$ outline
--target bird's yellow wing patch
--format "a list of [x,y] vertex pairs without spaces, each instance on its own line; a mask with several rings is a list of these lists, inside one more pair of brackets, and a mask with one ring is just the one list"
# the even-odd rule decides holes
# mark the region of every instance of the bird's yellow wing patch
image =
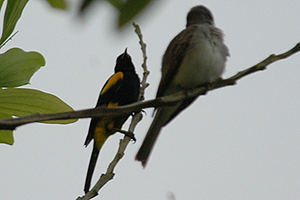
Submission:
[[107,92],[107,90],[108,90],[116,85],[117,82],[123,79],[123,72],[118,72],[116,73],[110,77],[110,78],[104,88],[102,89],[101,94],[101,95]]
[[106,106],[109,107],[117,107],[119,103],[117,102],[115,103],[111,102]]

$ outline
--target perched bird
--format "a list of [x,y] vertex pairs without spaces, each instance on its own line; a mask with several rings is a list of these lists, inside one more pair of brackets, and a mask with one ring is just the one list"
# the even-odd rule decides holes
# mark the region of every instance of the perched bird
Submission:
[[[96,107],[100,107],[102,106],[109,107],[122,106],[128,104],[134,103],[138,100],[140,85],[140,81],[135,71],[135,69],[130,56],[127,52],[127,47],[124,53],[120,55],[117,59],[115,68],[115,72],[106,82],[101,91]],[[87,173],[84,190],[86,194],[90,188],[91,180],[95,167],[96,162],[99,154],[100,149],[109,136],[115,133],[116,129],[120,129],[130,115],[125,116],[111,117],[104,117],[92,118],[91,121],[87,137],[84,144],[86,147],[94,138],[94,144],[92,153]]]
[[[171,41],[164,54],[162,62],[162,75],[156,97],[160,97],[170,95],[183,90],[187,90],[214,82],[221,77],[225,67],[225,63],[229,54],[228,48],[226,46],[223,42],[223,34],[221,30],[214,26],[214,22],[212,14],[206,7],[200,5],[192,8],[187,15],[187,21],[186,28],[182,31]],[[150,153],[155,142],[162,128],[166,125],[176,116],[196,99],[197,97],[188,98],[180,102],[173,106],[163,107],[157,109],[154,119],[140,148],[136,156],[136,160],[141,161],[143,166],[145,167]]]

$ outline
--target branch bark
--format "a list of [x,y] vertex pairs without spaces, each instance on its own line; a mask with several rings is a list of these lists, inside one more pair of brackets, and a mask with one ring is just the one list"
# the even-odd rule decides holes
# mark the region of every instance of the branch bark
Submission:
[[[27,124],[37,122],[47,121],[51,120],[70,119],[75,119],[95,117],[114,116],[133,113],[133,112],[137,113],[146,108],[155,107],[169,106],[188,97],[192,97],[206,94],[206,92],[212,90],[232,85],[235,85],[238,80],[253,73],[266,69],[268,65],[280,60],[287,58],[300,51],[300,43],[299,43],[288,51],[277,55],[273,54],[264,60],[253,66],[249,68],[239,72],[233,76],[229,78],[217,81],[208,86],[201,86],[192,90],[188,91],[184,91],[171,95],[147,101],[135,103],[129,105],[112,108],[103,107],[91,109],[82,110],[70,112],[49,114],[36,114],[17,118],[0,120],[0,129],[14,130],[16,127]],[[141,86],[145,88],[149,85],[145,82],[144,86]],[[148,69],[144,74],[149,75]]]

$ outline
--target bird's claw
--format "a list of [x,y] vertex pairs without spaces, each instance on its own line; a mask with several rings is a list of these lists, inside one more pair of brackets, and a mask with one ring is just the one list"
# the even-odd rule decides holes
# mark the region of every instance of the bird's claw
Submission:
[[124,135],[130,137],[135,143],[136,141],[136,140],[135,136],[133,132],[121,130],[122,129],[113,128],[113,130],[124,134]]

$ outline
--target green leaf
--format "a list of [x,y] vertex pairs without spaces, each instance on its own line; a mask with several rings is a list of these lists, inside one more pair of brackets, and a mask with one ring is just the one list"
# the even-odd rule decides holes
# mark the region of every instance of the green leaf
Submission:
[[[79,5],[80,10],[80,14],[84,14],[86,12],[87,8],[93,6],[91,5],[97,1],[95,0],[81,0],[80,7]],[[116,8],[119,10],[121,9],[119,8],[121,8],[123,4],[123,0],[105,0],[107,1],[111,4]]]
[[[12,130],[0,130],[0,143],[5,143],[11,145],[14,143],[13,132]],[[3,119],[12,118],[12,116],[8,114],[2,113],[0,113],[0,119]]]
[[29,0],[8,0],[4,18],[3,29],[2,35],[0,41],[0,45],[4,43],[6,39],[10,36],[14,29],[16,25],[16,24],[20,17],[25,6],[28,1]]
[[66,10],[67,6],[66,1],[64,0],[47,0],[50,5],[54,8],[58,8],[64,10]]
[[[22,116],[34,114],[40,113],[38,114],[52,113],[63,112],[74,111],[72,108],[57,97],[51,94],[32,89],[16,88],[10,88],[6,89],[0,89],[0,113],[5,113],[14,116]],[[51,123],[66,124],[74,122],[78,120],[69,119],[71,120],[62,120],[48,121],[44,123]]]
[[141,11],[153,0],[127,0],[124,4],[120,10],[119,21],[119,27],[121,27],[127,23],[131,20]]
[[[97,1],[95,0],[81,0],[80,7],[79,6],[80,10],[80,14],[84,14],[86,12],[87,8],[93,6],[91,5]],[[106,0],[116,8],[119,10],[121,9],[119,8],[121,8],[123,4],[123,0]]]
[[[106,0],[120,12],[119,17],[119,27],[121,27],[128,23],[130,21],[144,9],[152,0],[125,0],[127,1],[121,0]],[[86,8],[91,6],[96,0],[83,0],[81,1],[80,10],[81,14],[85,12],[86,12]]]
[[2,7],[4,0],[0,0],[0,9]]
[[80,9],[79,8],[80,14],[81,14],[85,13],[87,8],[91,6],[92,4],[93,2],[94,4],[94,0],[82,0],[79,7]]
[[13,135],[13,131],[11,130],[0,130],[0,143],[7,143],[5,144],[13,145],[14,141]]
[[123,4],[123,1],[121,0],[106,0],[116,8],[119,10],[120,10]]
[[41,67],[45,65],[45,61],[42,55],[36,52],[26,52],[22,50],[17,48],[14,48],[9,50],[3,54],[0,54],[0,87],[17,87],[23,85],[28,84],[30,79],[35,72]]

